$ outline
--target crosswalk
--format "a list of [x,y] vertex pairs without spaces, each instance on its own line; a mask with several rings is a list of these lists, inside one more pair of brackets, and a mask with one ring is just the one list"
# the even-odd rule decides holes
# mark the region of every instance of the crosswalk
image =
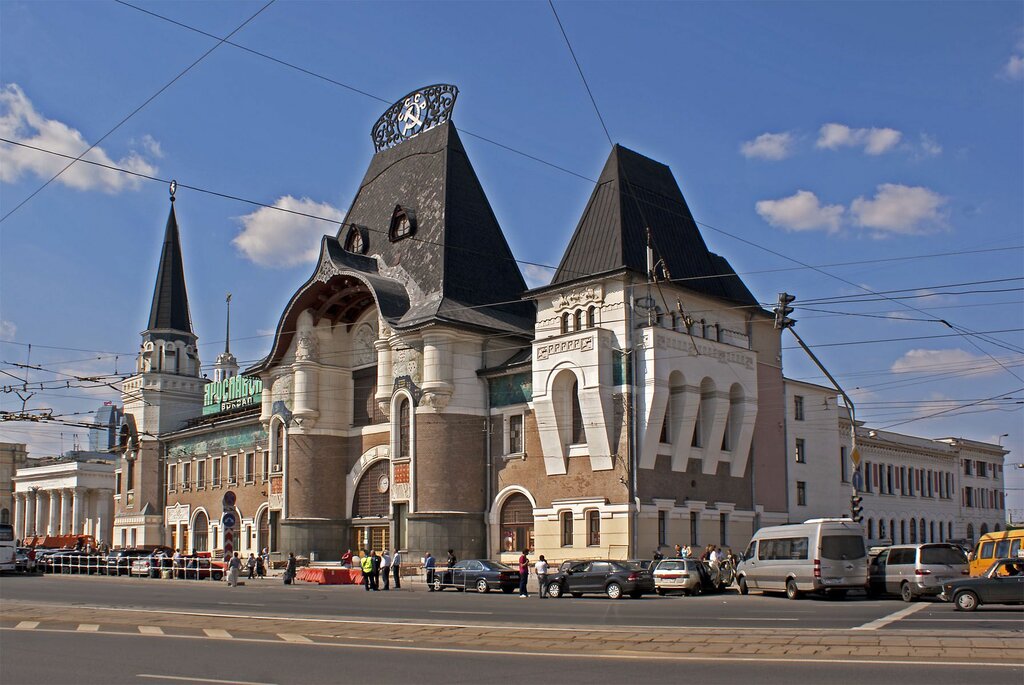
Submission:
[[[7,622],[7,627],[22,631],[41,630],[53,630],[72,631],[80,633],[116,633],[120,634],[131,633],[147,636],[162,636],[181,637],[185,636],[229,640],[238,637],[227,630],[218,628],[173,628],[171,633],[166,632],[163,627],[154,625],[126,626],[122,624],[114,624],[104,625],[92,623],[83,623],[76,626],[65,623],[49,626],[43,625],[38,621],[21,621],[13,625]],[[263,634],[262,637],[276,639],[286,643],[305,644],[313,644],[314,640],[304,635],[293,633],[281,633],[274,635]]]

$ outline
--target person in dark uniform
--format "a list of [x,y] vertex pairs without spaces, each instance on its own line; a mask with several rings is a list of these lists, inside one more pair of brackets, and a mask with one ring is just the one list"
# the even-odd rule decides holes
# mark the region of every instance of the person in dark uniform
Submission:
[[371,586],[373,591],[378,591],[379,589],[380,572],[381,564],[381,558],[375,549],[372,551],[371,566]]

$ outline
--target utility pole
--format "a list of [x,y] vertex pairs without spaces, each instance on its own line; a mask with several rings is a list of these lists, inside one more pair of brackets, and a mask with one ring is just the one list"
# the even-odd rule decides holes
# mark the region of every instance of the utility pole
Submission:
[[862,521],[863,516],[862,499],[860,492],[863,480],[860,470],[860,455],[857,447],[856,432],[855,405],[836,380],[794,329],[795,320],[788,317],[794,311],[791,305],[797,297],[784,292],[778,294],[778,302],[774,309],[775,317],[775,328],[781,330],[789,330],[802,348],[833,385],[843,398],[850,412],[851,426],[851,462],[853,466],[851,481],[851,489],[850,510],[851,518],[856,522]]

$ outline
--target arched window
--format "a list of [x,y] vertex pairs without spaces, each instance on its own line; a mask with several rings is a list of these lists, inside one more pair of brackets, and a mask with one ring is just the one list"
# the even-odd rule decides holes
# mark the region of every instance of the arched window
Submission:
[[570,511],[565,511],[560,514],[561,544],[562,547],[573,547],[573,513]]
[[256,523],[257,537],[257,548],[260,552],[264,549],[270,550],[269,535],[269,509],[263,509],[259,515]]
[[881,519],[878,522],[878,538],[881,540],[886,540],[885,521]]
[[584,314],[582,309],[577,309],[574,314],[574,331],[579,331],[583,329],[583,316]]
[[574,380],[570,392],[572,405],[571,410],[571,444],[581,444],[586,442],[585,433],[578,391],[578,380]]
[[514,493],[504,503],[501,510],[501,525],[502,551],[507,552],[514,552],[534,548],[534,523],[533,508],[528,498],[520,493]]
[[354,492],[352,518],[386,518],[389,514],[390,501],[388,477],[390,472],[388,460],[383,459],[374,463],[364,472],[357,485]]
[[889,535],[888,539],[890,540],[892,544],[896,544],[896,536],[895,521],[892,519],[890,519],[889,524]]
[[196,515],[193,521],[193,549],[196,551],[210,551],[208,531],[209,529],[209,519],[205,512],[200,511]]
[[947,522],[947,530],[946,539],[948,540],[953,538],[953,525],[952,521],[948,521],[950,522]]
[[1000,525],[999,523],[995,523],[994,526],[993,531],[996,532],[1000,532]]
[[561,326],[560,330],[563,335],[570,332],[570,312],[566,312],[562,314],[561,321]]
[[870,518],[867,521],[867,526],[866,530],[867,532],[867,536],[869,539],[873,538],[875,530],[874,525],[874,520]]
[[600,546],[600,512],[597,510],[589,510],[586,517],[587,523],[587,545],[593,547]]
[[0,524],[11,524],[10,517],[10,513],[9,509],[5,508],[0,509]]
[[920,542],[924,543],[928,542],[927,537],[927,528],[926,521],[922,518],[919,523],[919,534]]
[[968,523],[966,531],[966,536],[968,541],[973,543],[974,539],[974,527],[972,523]]
[[917,543],[917,531],[916,520],[912,518],[909,523],[910,539],[910,543]]
[[983,523],[980,528],[980,535],[986,535],[989,531],[987,523]]
[[929,538],[931,542],[936,542],[936,535],[935,522],[930,520],[929,525]]
[[410,456],[410,404],[408,399],[403,398],[400,402],[398,410],[398,442],[398,457],[406,457]]
[[587,327],[592,328],[596,326],[596,307],[592,305],[587,309]]
[[286,442],[286,435],[284,423],[281,421],[277,423],[276,434],[276,448],[274,454],[274,459],[272,467],[275,473],[282,471],[283,458]]
[[900,525],[900,544],[906,544],[907,540],[907,523],[905,520],[901,520]]

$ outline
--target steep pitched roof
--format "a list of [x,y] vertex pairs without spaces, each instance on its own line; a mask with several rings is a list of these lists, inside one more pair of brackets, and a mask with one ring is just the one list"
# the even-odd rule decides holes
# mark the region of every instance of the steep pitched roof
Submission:
[[188,304],[179,234],[173,203],[167,221],[147,330],[171,330],[193,334]]
[[[369,228],[367,256],[378,259],[380,275],[403,283],[409,294],[409,310],[396,325],[400,328],[437,320],[489,327],[488,321],[499,322],[502,329],[515,328],[532,335],[534,303],[519,301],[526,285],[453,123],[445,122],[398,145],[375,154],[337,237],[342,244],[351,223]],[[390,241],[388,231],[397,205],[415,214],[416,232],[409,238]]]
[[709,295],[755,305],[757,301],[737,276],[729,275],[733,270],[724,258],[709,251],[700,233],[678,185],[669,167],[626,148],[615,144],[551,283],[552,287],[597,274],[626,269],[646,273],[647,228],[651,230],[656,259],[663,259],[672,278],[683,287]]

